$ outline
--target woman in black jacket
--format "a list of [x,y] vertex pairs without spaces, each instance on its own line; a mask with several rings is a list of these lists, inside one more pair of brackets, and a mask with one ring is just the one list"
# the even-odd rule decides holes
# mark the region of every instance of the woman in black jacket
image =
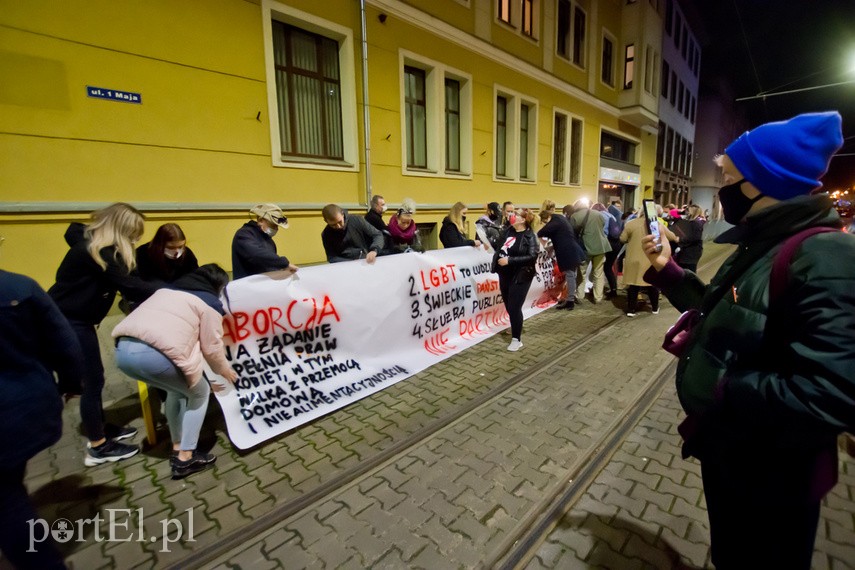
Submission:
[[92,214],[92,222],[88,225],[72,224],[66,232],[66,240],[71,247],[57,270],[56,283],[49,289],[48,293],[68,320],[80,343],[84,364],[80,405],[81,417],[89,442],[84,462],[87,466],[116,461],[133,456],[140,450],[136,447],[118,442],[136,435],[137,429],[105,425],[101,394],[105,380],[96,327],[112,307],[117,291],[130,302],[141,303],[164,283],[157,281],[145,281],[132,271],[136,268],[134,244],[144,233],[144,217],[134,207],[124,203],[116,203]]
[[500,289],[506,309],[510,317],[512,340],[507,349],[511,351],[518,351],[522,346],[521,337],[523,322],[522,309],[532,281],[536,272],[535,268],[539,250],[537,238],[532,229],[534,214],[528,209],[514,211],[508,218],[509,226],[503,245],[494,254],[492,267],[494,272],[498,274]]
[[469,246],[480,247],[482,243],[478,240],[472,240],[467,237],[464,226],[466,214],[468,210],[465,204],[461,202],[457,202],[451,208],[448,215],[443,219],[439,237],[444,248]]
[[174,223],[167,223],[160,226],[151,241],[138,247],[136,251],[137,271],[142,278],[148,280],[159,280],[171,283],[183,276],[192,272],[199,267],[198,261],[192,250],[186,246],[186,237],[180,226]]
[[545,224],[537,233],[538,237],[550,240],[554,250],[558,268],[565,276],[566,298],[555,306],[556,309],[573,310],[577,301],[576,296],[576,272],[578,267],[586,258],[585,253],[578,241],[572,227],[566,217],[547,208],[540,213],[541,221]]
[[698,264],[703,252],[703,232],[704,220],[701,216],[701,209],[695,205],[690,205],[688,212],[688,218],[675,220],[671,229],[679,238],[679,250],[675,257],[677,264],[681,267],[696,273]]

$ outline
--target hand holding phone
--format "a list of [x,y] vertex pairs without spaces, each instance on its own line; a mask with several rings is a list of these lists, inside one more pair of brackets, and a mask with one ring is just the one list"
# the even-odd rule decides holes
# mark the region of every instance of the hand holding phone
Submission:
[[648,199],[643,199],[643,212],[648,234],[654,236],[657,243],[656,251],[661,251],[662,247],[659,223],[654,202]]

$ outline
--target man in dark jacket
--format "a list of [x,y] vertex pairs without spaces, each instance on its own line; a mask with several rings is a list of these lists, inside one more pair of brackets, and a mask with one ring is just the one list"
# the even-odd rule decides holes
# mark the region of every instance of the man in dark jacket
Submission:
[[[841,431],[855,427],[855,238],[837,230],[806,238],[797,246],[780,247],[788,238],[809,228],[840,228],[840,220],[827,195],[812,195],[833,154],[842,146],[841,117],[837,112],[804,114],[784,122],[765,124],[737,138],[717,161],[727,183],[718,193],[726,221],[736,225],[716,240],[740,245],[708,285],[670,260],[670,247],[665,239],[660,253],[651,235],[642,242],[652,266],[643,279],[661,289],[678,310],[699,309],[698,319],[682,349],[677,372],[677,392],[688,416],[679,429],[685,440],[683,451],[700,459],[710,522],[713,564],[718,568],[810,568],[822,497],[834,486],[838,472],[836,438]],[[780,250],[793,252],[785,279],[770,279],[771,268]],[[769,294],[772,282],[783,287],[778,295]]]
[[379,231],[388,233],[388,228],[382,217],[383,213],[387,210],[385,199],[379,195],[373,195],[371,199],[370,208],[364,217],[365,220],[372,226]]
[[293,273],[300,269],[285,257],[277,255],[277,248],[273,238],[280,227],[288,229],[288,222],[281,209],[274,204],[258,204],[251,209],[249,213],[256,218],[246,223],[236,231],[232,244],[233,279],[237,279],[252,275],[280,270],[286,270]]
[[365,258],[369,264],[373,263],[384,244],[383,235],[359,216],[349,216],[347,212],[335,204],[329,204],[322,209],[322,214],[327,226],[322,232],[322,240],[328,261],[332,263]]
[[56,305],[35,281],[22,275],[0,271],[0,359],[3,363],[0,373],[0,530],[0,551],[17,568],[65,568],[62,559],[50,540],[36,544],[31,552],[31,521],[39,518],[30,502],[23,482],[27,461],[39,452],[58,441],[62,432],[62,403],[52,372],[58,372],[60,380],[80,378],[83,368],[82,351],[76,335]]

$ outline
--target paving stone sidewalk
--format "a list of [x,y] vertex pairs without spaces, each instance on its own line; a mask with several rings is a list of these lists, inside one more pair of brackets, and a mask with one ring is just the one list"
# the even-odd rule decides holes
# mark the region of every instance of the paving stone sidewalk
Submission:
[[[709,528],[700,475],[700,466],[696,459],[682,460],[680,451],[681,439],[676,429],[683,416],[673,385],[668,385],[644,417],[622,444],[588,490],[548,536],[526,568],[530,570],[545,569],[680,569],[713,568],[709,558]],[[840,482],[824,500],[812,567],[816,570],[855,568],[855,459],[841,451]]]

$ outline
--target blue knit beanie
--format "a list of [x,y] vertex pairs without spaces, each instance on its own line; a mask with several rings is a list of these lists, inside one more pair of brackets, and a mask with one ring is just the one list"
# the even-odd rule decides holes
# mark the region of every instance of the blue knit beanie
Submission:
[[779,200],[785,200],[809,193],[822,185],[819,179],[827,170],[831,157],[843,145],[842,120],[839,112],[804,113],[786,121],[767,123],[743,134],[726,148],[725,153],[746,179],[763,194]]

